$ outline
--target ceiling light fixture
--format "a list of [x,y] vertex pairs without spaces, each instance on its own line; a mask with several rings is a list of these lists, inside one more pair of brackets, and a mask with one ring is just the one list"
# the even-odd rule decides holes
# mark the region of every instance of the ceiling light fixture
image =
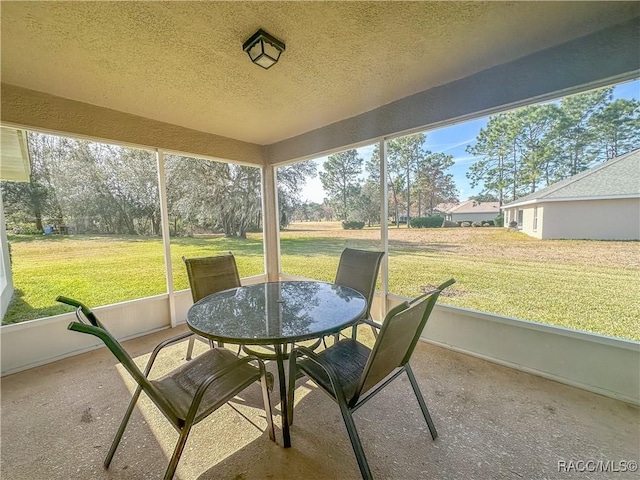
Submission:
[[285,44],[260,28],[256,33],[251,36],[243,45],[243,49],[249,56],[252,62],[267,70],[277,63],[281,54],[285,49]]

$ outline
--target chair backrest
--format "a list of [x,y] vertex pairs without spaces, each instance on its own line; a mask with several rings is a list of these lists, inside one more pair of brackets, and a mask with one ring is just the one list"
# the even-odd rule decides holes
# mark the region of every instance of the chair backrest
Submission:
[[240,279],[235,259],[232,253],[209,257],[191,258],[183,258],[186,268],[191,289],[193,301],[195,302],[211,294],[225,290],[241,286]]
[[354,289],[363,295],[367,301],[367,308],[364,315],[365,318],[370,318],[370,312],[375,290],[376,282],[382,257],[384,256],[384,252],[361,250],[346,248],[342,251],[334,283]]
[[119,342],[104,326],[90,309],[82,303],[67,297],[58,296],[56,300],[60,302],[76,307],[76,316],[78,320],[69,324],[67,328],[70,330],[88,334],[95,336],[101,339],[105,345],[114,355],[125,368],[142,389],[163,412],[167,416],[176,423],[179,421],[173,409],[159,392],[145,376]]
[[411,302],[405,302],[389,311],[382,326],[362,374],[358,388],[350,403],[355,404],[360,396],[368,391],[399,367],[403,367],[409,360],[430,315],[442,290],[455,283],[455,279],[450,279],[434,289],[424,294]]

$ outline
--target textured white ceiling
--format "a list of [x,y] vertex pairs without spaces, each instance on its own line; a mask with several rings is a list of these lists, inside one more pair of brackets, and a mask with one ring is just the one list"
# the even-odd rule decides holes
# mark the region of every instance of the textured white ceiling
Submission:
[[[257,144],[270,144],[369,111],[379,106],[621,22],[638,15],[638,2],[90,2],[3,2],[1,6],[2,82]],[[267,71],[252,64],[242,49],[243,42],[260,27],[287,43],[279,63]]]

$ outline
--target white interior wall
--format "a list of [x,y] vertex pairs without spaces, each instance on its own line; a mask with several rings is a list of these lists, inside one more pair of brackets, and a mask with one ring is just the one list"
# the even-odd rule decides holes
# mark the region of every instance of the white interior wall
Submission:
[[[424,341],[526,372],[634,404],[640,406],[640,343],[548,325],[439,304],[434,309],[422,337]],[[389,299],[390,308],[399,304],[404,298],[391,295]]]

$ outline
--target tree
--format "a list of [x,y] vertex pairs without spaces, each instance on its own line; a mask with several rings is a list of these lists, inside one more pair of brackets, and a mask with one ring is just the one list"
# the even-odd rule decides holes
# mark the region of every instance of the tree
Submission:
[[519,121],[511,114],[499,114],[489,119],[486,127],[480,130],[474,145],[467,146],[466,152],[476,157],[481,157],[469,169],[466,175],[473,189],[482,182],[484,187],[483,192],[490,194],[496,194],[501,205],[505,198],[507,190],[511,184],[514,188],[512,198],[515,199],[515,190],[517,186],[517,180],[516,140],[519,129]]
[[29,133],[27,139],[31,163],[31,170],[28,182],[2,182],[2,194],[4,202],[5,216],[12,217],[21,222],[34,222],[37,231],[43,232],[43,224],[46,219],[57,219],[61,216],[61,212],[52,179],[51,170],[48,159],[59,156],[64,148],[58,137]]
[[301,205],[300,193],[307,180],[316,176],[317,172],[317,164],[313,161],[305,161],[282,167],[277,169],[278,198],[278,202],[280,218],[280,228],[286,227],[290,222],[295,210]]
[[[406,209],[408,218],[410,216],[412,175],[416,170],[418,162],[422,159],[425,154],[423,147],[426,137],[424,133],[420,133],[387,141],[387,184],[390,202],[389,210],[393,213],[397,226],[399,226],[400,209],[401,205]],[[370,160],[367,162],[366,169],[371,180],[379,183],[380,153],[379,147],[376,143]]]
[[415,197],[418,202],[418,217],[422,216],[422,204],[427,207],[431,216],[436,206],[440,203],[447,202],[456,202],[458,193],[452,174],[446,173],[447,169],[454,165],[453,156],[442,153],[435,153],[428,151],[424,153],[423,158],[419,160],[416,166],[416,178],[414,183],[415,191]]
[[[29,146],[32,165],[30,183],[3,182],[2,187],[7,217],[22,222],[35,223],[36,228],[42,232],[45,221],[56,224],[71,223],[78,233],[159,234],[161,222],[159,200],[158,179],[155,155],[149,151],[33,133],[29,135]],[[261,225],[261,174],[258,168],[168,155],[165,163],[169,214],[174,235],[185,229],[193,233],[195,228],[209,230],[220,229],[228,236],[246,237],[248,231]],[[315,174],[316,166],[314,162],[304,162],[278,169],[280,204],[284,216],[299,200],[299,193],[307,177]]]
[[640,145],[640,102],[633,100],[612,100],[612,88],[606,88],[564,98],[556,103],[532,106],[491,117],[485,128],[481,130],[474,145],[467,147],[467,152],[479,158],[466,173],[473,188],[482,182],[484,194],[495,194],[501,203],[506,198],[508,190],[512,200],[592,167],[596,163],[621,155]]
[[[416,171],[418,162],[423,160],[425,153],[422,147],[427,137],[422,133],[420,133],[391,140],[387,142],[387,154],[388,170],[390,178],[390,185],[395,199],[401,187],[401,182],[396,181],[404,176],[405,183],[404,190],[406,201],[407,228],[410,224],[409,220],[411,216],[411,174]],[[396,221],[398,220],[397,213],[398,202],[396,198],[395,202],[396,212]],[[396,182],[392,179],[395,174]]]
[[488,202],[497,202],[499,201],[497,197],[493,195],[489,194],[481,194],[469,197],[469,200],[473,200],[477,202],[477,203]]
[[323,208],[321,204],[314,202],[303,202],[297,206],[294,210],[292,217],[293,221],[320,221],[324,219]]
[[359,213],[359,218],[368,223],[369,226],[375,223],[380,223],[380,187],[378,182],[367,179],[361,189],[361,192],[357,204],[357,209]]
[[358,197],[360,193],[360,184],[359,177],[362,171],[363,158],[359,157],[357,151],[352,149],[338,154],[330,155],[324,165],[324,172],[320,172],[320,178],[324,189],[327,193],[330,202],[334,207],[339,218],[345,221],[349,219],[349,215],[353,209],[353,203]]
[[516,139],[516,143],[519,149],[520,160],[519,183],[529,188],[528,193],[533,193],[539,188],[542,178],[545,184],[549,184],[549,180],[553,174],[554,150],[552,143],[555,134],[554,130],[558,113],[558,106],[551,104],[526,107],[514,112],[519,120],[520,131]]
[[167,176],[168,203],[171,216],[179,219],[191,229],[197,227],[209,229],[220,228],[227,237],[235,237],[246,238],[247,231],[260,225],[261,211],[261,174],[258,168],[191,158],[167,156]]
[[563,98],[557,110],[557,122],[553,132],[555,147],[554,153],[557,163],[555,175],[548,175],[546,179],[548,185],[554,181],[574,175],[592,166],[597,157],[597,153],[593,147],[597,134],[596,130],[591,126],[590,118],[597,112],[602,110],[611,99],[612,87]]
[[[389,212],[393,213],[397,226],[399,226],[400,193],[402,189],[403,182],[402,171],[397,164],[392,165],[393,171],[389,165],[389,159],[388,157],[387,172],[387,184],[389,204]],[[366,165],[366,170],[368,175],[368,179],[379,185],[380,183],[380,154],[379,145],[376,144],[369,160]]]
[[596,112],[589,118],[588,125],[595,133],[594,149],[599,159],[605,161],[619,156],[640,146],[640,102],[636,100],[617,99]]

